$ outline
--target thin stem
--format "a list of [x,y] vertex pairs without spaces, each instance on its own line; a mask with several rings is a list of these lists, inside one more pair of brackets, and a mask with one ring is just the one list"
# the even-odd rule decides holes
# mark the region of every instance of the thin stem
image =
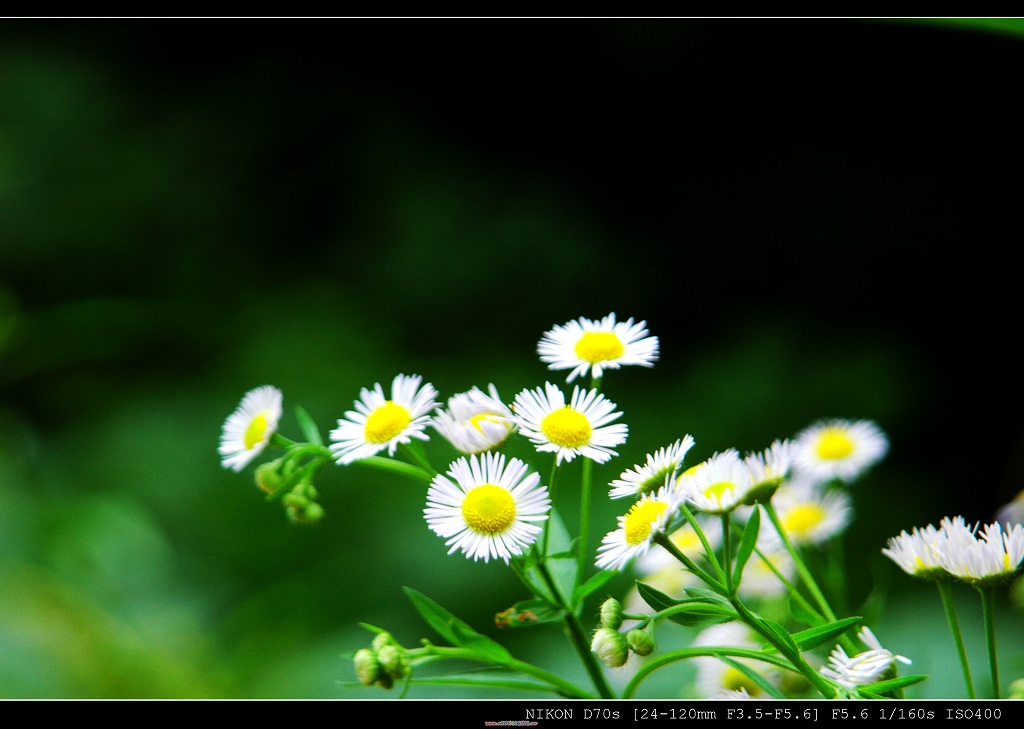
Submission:
[[1001,692],[997,657],[993,607],[994,599],[994,589],[990,586],[978,587],[982,603],[990,666],[990,671],[994,694],[994,698],[999,699]]
[[717,580],[705,571],[696,566],[671,540],[666,534],[659,534],[654,537],[654,542],[660,545],[664,548],[688,570],[699,577],[705,582],[720,592],[726,588]]
[[726,656],[751,659],[765,662],[787,670],[793,670],[791,663],[780,656],[757,650],[732,647],[702,647],[680,649],[652,657],[643,663],[623,690],[622,699],[629,699],[633,697],[641,682],[654,671],[661,667],[677,661],[696,657],[711,656],[715,657]]
[[580,513],[580,521],[578,543],[578,566],[576,580],[576,586],[580,584],[587,565],[587,547],[589,528],[589,520],[591,489],[591,480],[593,463],[591,459],[584,458],[582,465]]
[[723,559],[725,563],[725,571],[726,587],[727,593],[730,598],[734,596],[736,588],[734,587],[731,563],[732,563],[730,518],[728,513],[723,513],[721,516],[723,535]]
[[544,562],[539,562],[538,567],[554,598],[565,611],[565,621],[571,641],[593,682],[601,698],[615,698],[614,693],[608,683],[603,671],[590,647],[590,643],[576,614],[562,602],[562,598]]
[[[791,542],[782,523],[773,505],[769,500],[762,504],[785,547],[792,557],[799,576],[809,591],[824,617],[830,622],[835,622],[837,619],[836,615],[821,591],[798,551]],[[840,641],[847,650],[856,652],[856,648],[847,634],[840,637]]]
[[[552,505],[552,510],[554,503],[554,490],[559,468],[557,454],[554,459],[548,485],[548,495]],[[545,520],[543,527],[543,531],[541,541],[541,550],[540,559],[547,557],[548,549],[549,535],[551,518]]]
[[426,456],[418,446],[411,442],[410,443],[400,444],[399,448],[404,453],[417,465],[430,475],[431,480],[436,473]]
[[936,584],[943,604],[950,629],[953,635],[963,672],[969,699],[976,699],[976,693],[966,652],[953,601],[950,581],[945,579],[937,579]]
[[431,483],[433,477],[432,473],[425,470],[415,465],[389,458],[377,456],[372,456],[354,461],[349,465],[359,465],[389,471],[411,477],[424,482]]

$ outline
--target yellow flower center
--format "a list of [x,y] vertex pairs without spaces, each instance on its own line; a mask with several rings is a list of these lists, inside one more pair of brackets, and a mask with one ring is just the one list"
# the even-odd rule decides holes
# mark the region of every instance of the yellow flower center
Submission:
[[703,546],[698,536],[692,527],[687,526],[679,529],[672,534],[670,538],[674,545],[684,554],[688,554]]
[[484,484],[470,490],[463,501],[462,512],[466,524],[477,533],[492,535],[503,532],[514,523],[516,515],[516,507],[513,499],[507,490],[494,484]]
[[575,345],[574,349],[575,353],[580,359],[593,363],[617,359],[625,353],[625,347],[617,335],[611,332],[586,332],[580,338]]
[[639,545],[650,536],[653,522],[665,511],[668,505],[663,502],[648,499],[634,504],[627,513],[623,524],[625,540],[631,546]]
[[828,429],[823,432],[818,441],[816,450],[819,457],[825,460],[839,460],[847,457],[854,451],[854,444],[847,433],[843,430],[839,429]]
[[589,442],[592,431],[590,424],[585,416],[569,407],[565,406],[546,415],[541,423],[541,429],[550,442],[561,447],[576,448],[585,445]]
[[744,688],[751,697],[755,697],[761,695],[762,691],[760,687],[755,683],[743,672],[733,667],[728,667],[722,676],[722,687],[737,692],[740,688]]
[[825,509],[816,504],[799,504],[789,511],[783,520],[783,524],[787,531],[798,536],[804,535],[819,525],[826,517]]
[[266,411],[256,414],[250,421],[244,435],[244,443],[246,450],[249,450],[262,441],[269,425]]
[[365,426],[365,436],[368,442],[378,444],[386,443],[402,432],[412,419],[411,415],[406,408],[389,400],[372,412],[367,419]]
[[505,425],[507,429],[509,426],[507,419],[497,413],[489,412],[482,412],[471,416],[468,422],[470,426],[482,433],[484,432],[481,423],[485,422]]
[[735,490],[735,484],[730,481],[722,481],[712,484],[703,490],[703,494],[709,498],[716,498],[721,499],[729,492]]

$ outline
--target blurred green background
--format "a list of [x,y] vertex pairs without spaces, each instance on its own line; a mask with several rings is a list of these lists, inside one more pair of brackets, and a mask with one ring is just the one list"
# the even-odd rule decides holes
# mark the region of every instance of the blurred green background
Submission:
[[[888,537],[952,514],[983,522],[1024,486],[1021,413],[1020,80],[1024,71],[1021,20],[958,22],[783,19],[406,19],[15,19],[0,20],[0,698],[390,698],[395,694],[341,685],[354,677],[347,655],[370,641],[359,621],[387,627],[407,646],[432,635],[401,594],[405,584],[427,594],[522,656],[587,683],[565,640],[549,628],[498,636],[492,616],[525,596],[506,566],[450,557],[422,519],[425,489],[363,470],[327,467],[317,480],[327,516],[316,526],[295,526],[242,475],[222,469],[216,452],[221,425],[249,388],[270,383],[284,390],[283,434],[299,438],[293,407],[302,405],[327,433],[365,388],[401,373],[420,373],[443,397],[494,382],[505,399],[552,378],[535,355],[542,333],[579,316],[643,319],[662,344],[658,365],[611,373],[603,385],[631,428],[628,443],[594,475],[603,483],[688,432],[697,440],[688,464],[730,447],[758,450],[822,417],[871,418],[890,435],[891,453],[854,491],[857,516],[844,542],[850,605],[884,594],[874,633],[932,679],[914,688],[914,697],[962,697],[963,685],[935,590],[904,575],[879,553]],[[1003,591],[998,599],[1003,679],[1024,676],[1023,615]],[[987,670],[978,600],[960,589],[961,617],[979,688]],[[643,695],[672,697],[685,690],[685,670],[657,673]],[[598,498],[590,543],[614,527],[621,504]],[[491,696],[463,689],[421,687],[416,698]]]

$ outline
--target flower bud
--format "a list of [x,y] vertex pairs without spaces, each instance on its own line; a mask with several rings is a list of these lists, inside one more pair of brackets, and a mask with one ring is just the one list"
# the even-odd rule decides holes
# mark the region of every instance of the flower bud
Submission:
[[382,671],[381,666],[376,653],[372,650],[368,648],[363,648],[356,651],[353,659],[357,678],[361,684],[368,686],[374,685],[380,678]]
[[280,470],[280,459],[262,464],[255,469],[254,479],[257,486],[261,491],[269,494],[274,493],[277,489],[284,481],[284,477]]
[[378,650],[377,655],[381,666],[388,675],[397,680],[405,678],[409,672],[410,664],[408,658],[402,650],[392,644],[388,644],[383,646]]
[[655,639],[651,634],[644,630],[637,628],[629,630],[626,634],[625,639],[630,649],[639,656],[646,656],[652,654],[655,648]]
[[304,524],[313,523],[323,518],[325,512],[322,506],[314,502],[306,501],[306,503],[299,505],[286,504],[288,515],[292,522]]
[[620,602],[614,598],[609,597],[601,606],[600,611],[601,626],[607,628],[614,630],[618,630],[623,621],[623,610]]
[[1013,682],[1009,685],[1009,692],[1008,699],[1015,699],[1017,700],[1024,699],[1024,678],[1013,680]]
[[393,645],[397,645],[392,635],[387,632],[380,632],[375,635],[371,645],[373,649],[379,653],[380,650],[386,646]]
[[618,631],[603,627],[597,630],[592,638],[591,650],[598,654],[604,664],[609,667],[620,667],[628,660],[629,648],[623,636]]

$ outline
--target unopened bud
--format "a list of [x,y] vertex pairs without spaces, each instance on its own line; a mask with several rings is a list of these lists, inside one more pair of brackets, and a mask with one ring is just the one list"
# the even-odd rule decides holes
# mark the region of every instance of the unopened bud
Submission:
[[376,653],[372,650],[368,648],[363,648],[356,651],[353,659],[357,678],[361,684],[368,686],[374,685],[379,679],[382,673],[381,666]]
[[644,630],[635,627],[627,632],[625,638],[630,649],[639,656],[646,656],[652,654],[655,648],[655,639],[651,634]]
[[410,666],[408,658],[402,650],[392,644],[382,646],[378,651],[377,655],[381,665],[384,670],[388,675],[397,680],[405,678],[408,674]]
[[379,653],[380,650],[386,646],[392,645],[397,645],[392,635],[388,632],[380,632],[375,635],[371,644],[373,649]]
[[614,598],[610,597],[604,601],[600,609],[601,626],[607,628],[617,631],[623,622],[623,612],[621,603]]
[[280,461],[277,460],[262,464],[255,469],[254,479],[256,484],[261,491],[269,494],[274,493],[283,482],[284,478],[280,471]]
[[591,650],[595,652],[607,667],[620,667],[626,663],[629,653],[629,648],[623,636],[618,631],[605,627],[597,629],[592,639]]

